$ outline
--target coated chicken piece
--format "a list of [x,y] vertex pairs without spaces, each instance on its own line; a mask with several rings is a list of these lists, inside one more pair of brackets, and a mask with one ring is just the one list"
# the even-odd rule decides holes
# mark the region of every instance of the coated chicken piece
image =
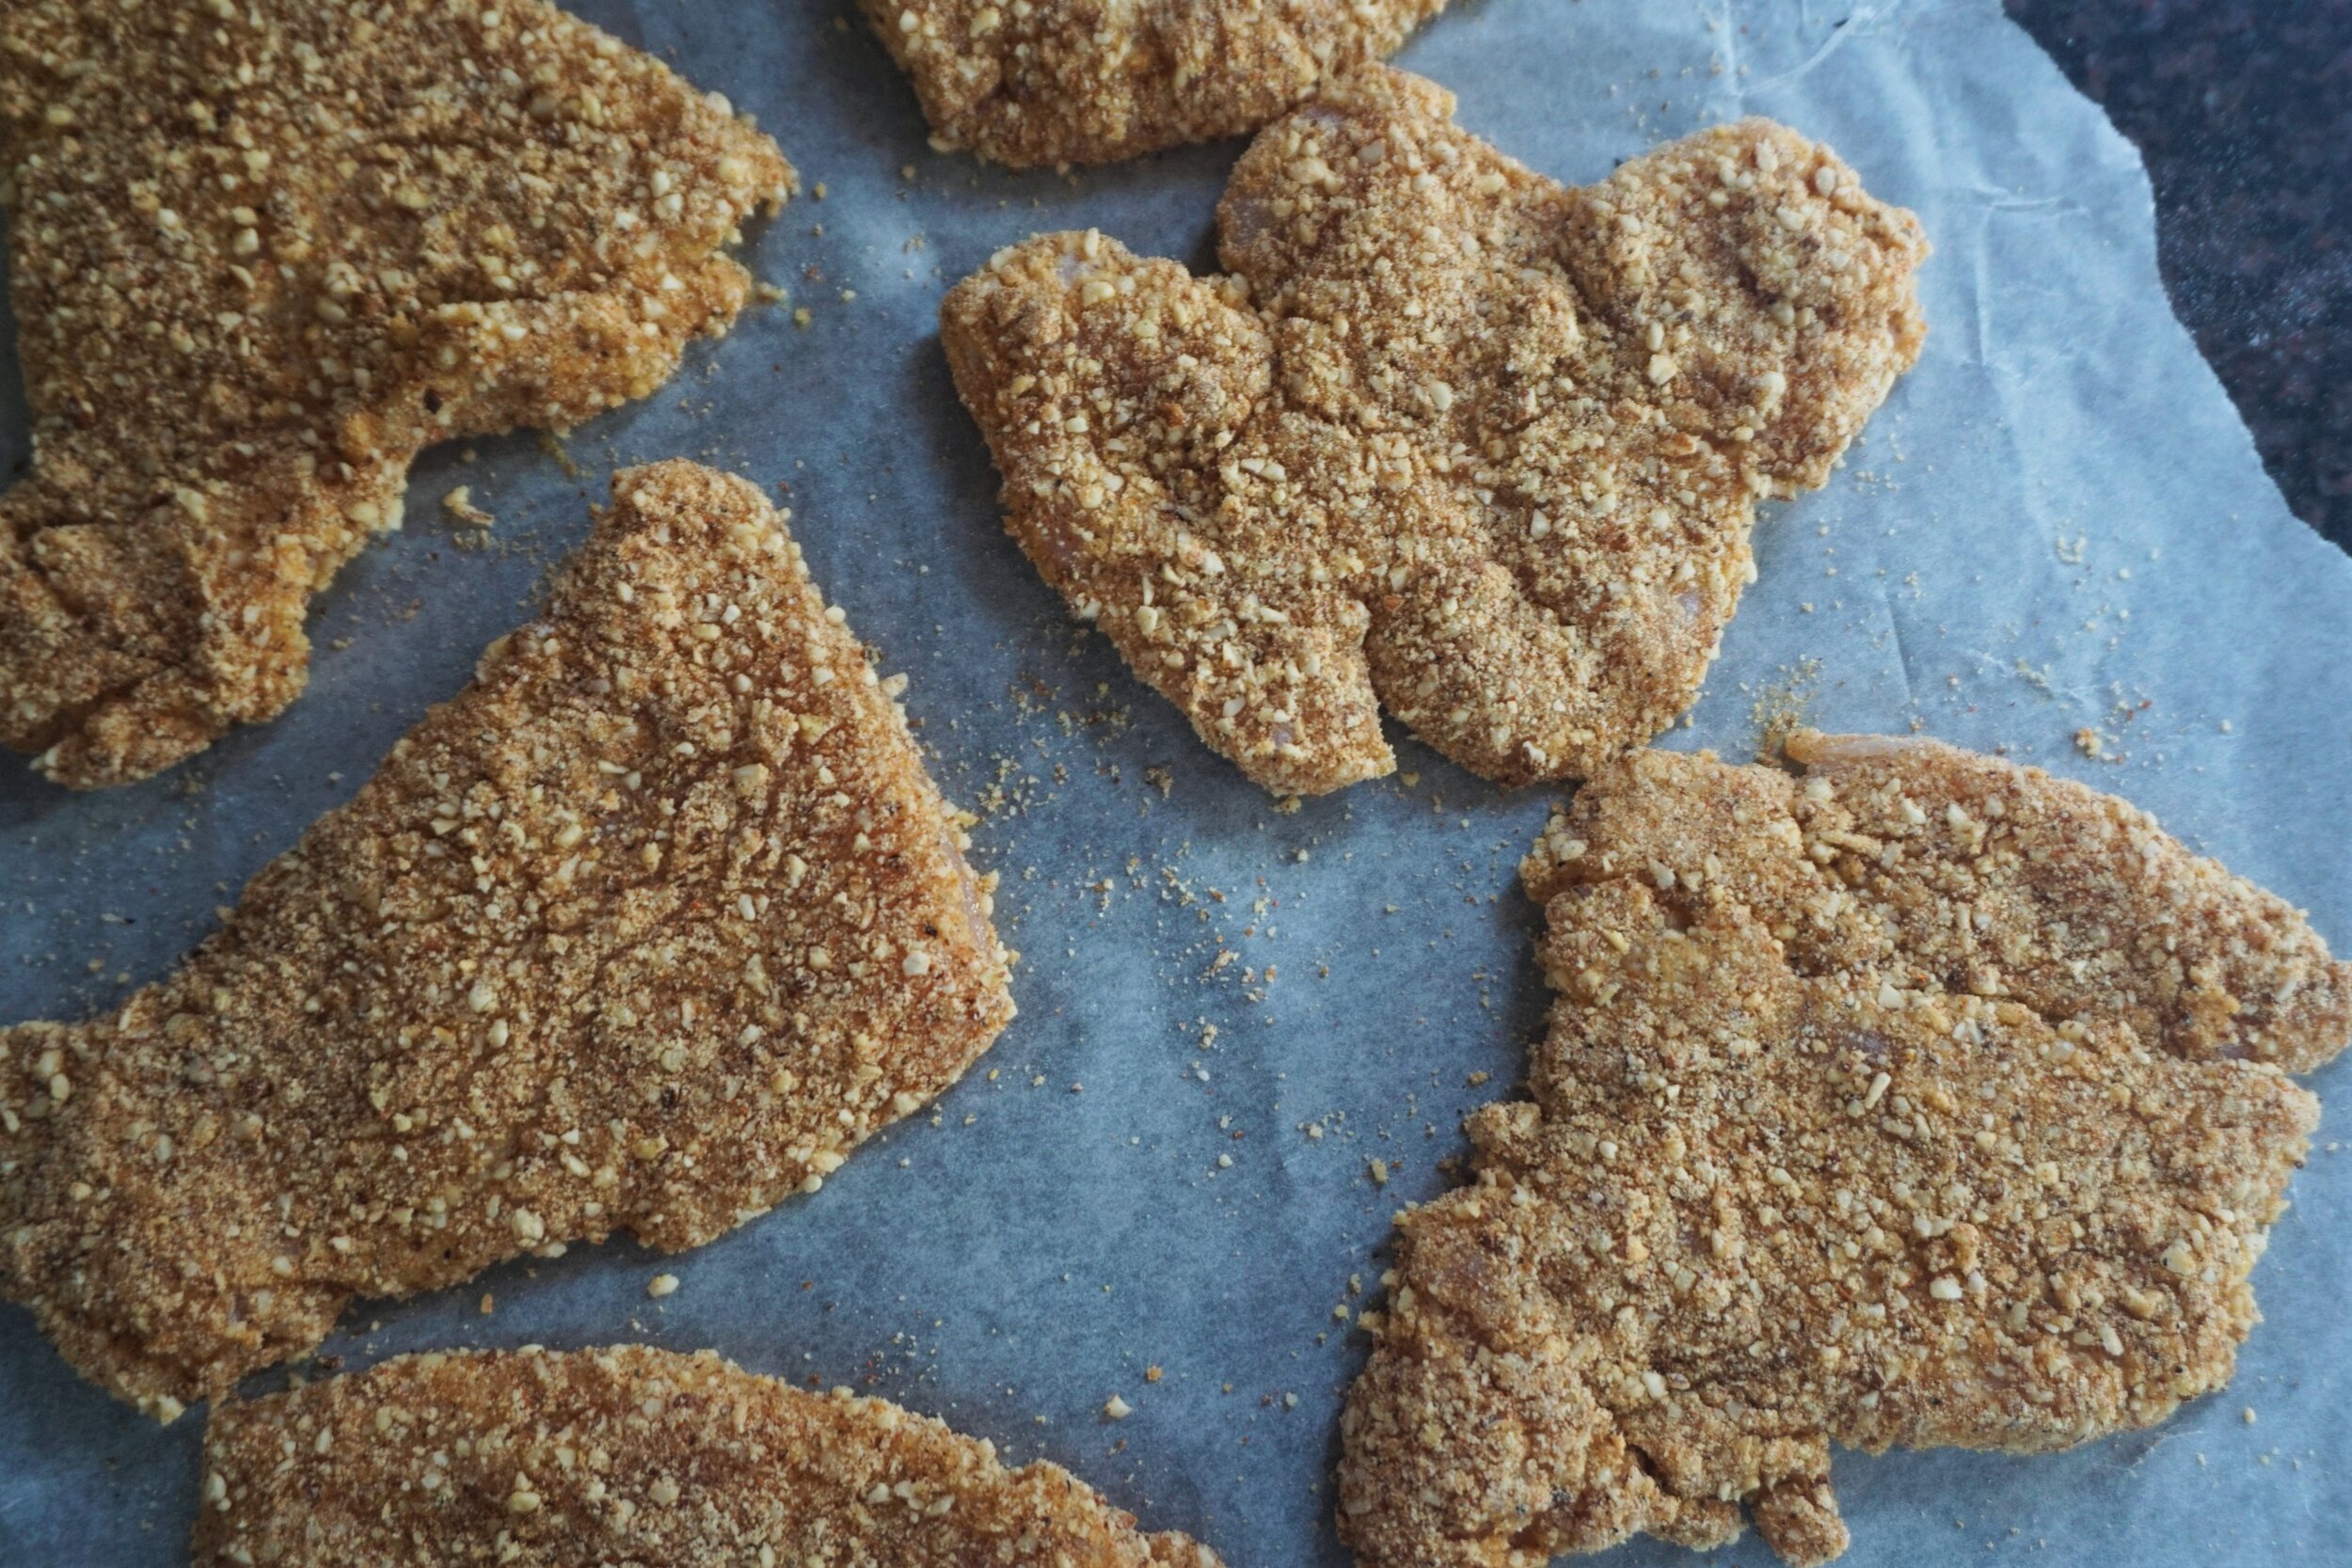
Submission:
[[1532,1067],[1532,1102],[1492,1105],[1473,1117],[1474,1183],[1401,1216],[1388,1310],[1344,1418],[1340,1523],[1364,1568],[1481,1568],[1604,1547],[1642,1531],[1701,1548],[1735,1539],[1745,1513],[1788,1563],[1825,1563],[1848,1544],[1829,1480],[1830,1444],[2052,1450],[2154,1422],[2225,1382],[2257,1314],[2249,1281],[2319,1109],[2285,1074],[2319,1067],[2352,1037],[2352,978],[2293,909],[2180,846],[2125,802],[2035,770],[1926,741],[1797,735],[1788,747],[1804,774],[1641,752],[1598,773],[1549,826],[1521,872],[1549,920],[1540,957],[1559,997]]
[[562,577],[544,616],[492,644],[471,687],[421,720],[364,787],[253,879],[228,923],[170,976],[93,1022],[0,1029],[0,1291],[29,1306],[68,1359],[94,1381],[167,1419],[255,1370],[315,1347],[353,1296],[394,1296],[456,1283],[499,1260],[625,1231],[665,1251],[699,1244],[820,1183],[864,1138],[946,1089],[1011,1017],[1006,956],[990,927],[990,893],[961,859],[961,835],[863,650],[822,600],[781,519],[748,482],[681,462],[622,472],[612,507]]
[[1009,528],[1044,576],[1216,749],[1270,791],[1319,793],[1393,769],[1380,706],[1466,768],[1502,784],[1581,777],[1662,730],[1692,704],[1753,567],[1748,540],[1757,497],[1816,486],[1920,348],[1913,273],[1926,250],[1912,214],[1876,201],[1829,151],[1761,119],[1710,129],[1631,161],[1598,184],[1571,190],[1525,169],[1451,123],[1452,99],[1429,82],[1375,67],[1265,130],[1238,165],[1218,213],[1223,277],[1195,277],[1175,261],[1141,260],[1094,231],[1041,236],[1003,251],[945,300],[941,332],[959,388],[996,458]]
[[201,1508],[191,1556],[199,1568],[391,1568],[422,1562],[564,1568],[589,1562],[660,1563],[668,1568],[802,1568],[806,1564],[885,1564],[892,1568],[1219,1568],[1216,1554],[1179,1533],[1149,1535],[1071,1474],[1043,1460],[1008,1470],[990,1445],[878,1399],[810,1392],[738,1369],[717,1356],[620,1346],[562,1354],[536,1351],[413,1355],[284,1394],[223,1405],[207,1433]]
[[274,718],[308,678],[307,604],[373,533],[399,527],[409,462],[432,442],[526,426],[565,426],[655,389],[695,335],[724,331],[746,299],[750,277],[725,252],[744,217],[786,199],[795,177],[771,139],[652,58],[537,0],[233,0],[131,5],[72,0],[14,0],[0,10],[0,186],[36,460],[30,475],[0,497],[0,738],[61,784],[90,788],[142,779],[204,748],[232,725]]
[[1395,50],[1444,0],[861,0],[865,13],[895,61],[909,74],[937,145],[972,148],[979,156],[1015,167],[1105,163],[1176,145],[1252,133],[1328,83]]

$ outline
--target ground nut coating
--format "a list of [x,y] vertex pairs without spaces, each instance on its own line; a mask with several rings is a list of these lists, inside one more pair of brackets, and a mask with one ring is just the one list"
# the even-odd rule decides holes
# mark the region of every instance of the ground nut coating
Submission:
[[374,532],[399,526],[408,464],[433,441],[527,425],[564,426],[652,391],[695,335],[725,329],[747,297],[749,277],[723,253],[748,214],[784,200],[794,176],[771,141],[651,58],[536,0],[190,0],[135,5],[14,0],[0,10],[0,184],[36,456],[31,475],[0,497],[0,743],[37,753],[41,770],[72,786],[113,785],[153,773],[207,746],[230,725],[273,718],[299,694],[308,673],[308,601]]
[[2352,967],[2335,962],[2295,911],[2172,841],[2126,803],[2028,768],[1925,742],[1805,734],[1789,741],[1804,775],[1648,751],[1605,768],[1547,829],[1522,873],[1549,920],[1540,957],[1559,998],[1532,1066],[1533,1102],[1492,1105],[1473,1117],[1474,1184],[1402,1216],[1388,1315],[1343,1419],[1341,1525],[1365,1568],[1477,1568],[1603,1547],[1642,1531],[1699,1547],[1731,1541],[1746,1514],[1791,1564],[1825,1562],[1848,1542],[1829,1483],[1830,1444],[2050,1450],[2154,1421],[2226,1382],[2256,1312],[2249,1281],[2319,1109],[2285,1074],[2324,1063],[2352,1037]]
[[199,1568],[404,1568],[418,1563],[567,1568],[589,1562],[660,1563],[666,1568],[807,1568],[807,1564],[903,1568],[1219,1568],[1216,1555],[1178,1533],[1149,1535],[1065,1470],[1042,1461],[1008,1470],[991,1446],[881,1400],[811,1392],[741,1370],[716,1356],[619,1346],[601,1351],[415,1355],[283,1395],[224,1406],[207,1434],[202,1504],[192,1554]]
[[1445,0],[861,0],[864,10],[896,62],[908,72],[937,140],[1013,166],[1106,163],[1167,147],[1254,132],[1330,81],[1391,52]]
[[253,879],[228,923],[173,974],[92,1022],[0,1029],[0,1279],[86,1376],[163,1416],[318,1344],[348,1300],[445,1287],[501,1259],[625,1230],[664,1250],[695,1245],[818,1185],[874,1129],[913,1112],[953,1082],[1011,1017],[1006,961],[952,819],[859,645],[821,600],[778,515],[747,482],[682,462],[620,473],[613,506],[561,578],[545,615],[492,644],[471,687],[421,720],[361,791]]
[[1431,84],[1376,67],[1265,130],[1238,165],[1218,214],[1224,277],[1197,277],[1090,232],[1042,236],[1002,252],[944,302],[943,338],[961,394],[995,454],[1009,528],[1048,580],[1249,777],[1280,793],[1324,792],[1392,768],[1380,706],[1463,766],[1502,783],[1580,777],[1661,730],[1691,704],[1753,567],[1747,542],[1757,496],[1816,485],[1917,352],[1922,333],[1911,279],[1925,248],[1911,214],[1874,201],[1832,154],[1764,120],[1718,127],[1634,160],[1601,183],[1572,191],[1534,174],[1452,125],[1450,98]]

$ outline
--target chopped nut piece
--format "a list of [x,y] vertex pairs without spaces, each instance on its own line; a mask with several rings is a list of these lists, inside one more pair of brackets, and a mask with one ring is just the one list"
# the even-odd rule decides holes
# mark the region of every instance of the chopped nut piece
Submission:
[[679,1287],[679,1278],[674,1274],[664,1273],[655,1276],[647,1285],[646,1292],[649,1297],[656,1299],[665,1298],[675,1293]]
[[309,600],[375,532],[399,527],[409,462],[432,442],[527,425],[568,425],[655,389],[695,335],[724,329],[743,305],[750,280],[724,253],[744,218],[785,198],[794,176],[772,142],[659,62],[542,1],[382,0],[364,11],[295,0],[242,0],[211,8],[12,0],[0,10],[0,164],[9,195],[13,302],[34,435],[32,475],[0,497],[0,743],[38,753],[37,767],[61,784],[92,788],[148,776],[207,746],[231,725],[275,717],[306,683]]
[[2352,977],[2290,907],[2169,840],[2130,804],[2034,770],[1924,741],[1795,734],[1787,746],[1806,775],[1651,751],[1599,772],[1549,825],[1521,873],[1549,917],[1540,960],[1559,997],[1530,1068],[1534,1102],[1490,1105],[1471,1117],[1475,1183],[1400,1217],[1394,1276],[1378,1345],[1344,1417],[1340,1522],[1363,1568],[1483,1563],[1599,1549],[1641,1531],[1704,1547],[1737,1537],[1745,1513],[1789,1563],[1823,1563],[1848,1543],[1829,1482],[1830,1444],[2049,1450],[2155,1421],[2226,1381],[2256,1314],[2249,1278],[2317,1117],[2316,1100],[2283,1074],[2324,1063],[2352,1037]]
[[461,485],[453,488],[443,496],[441,503],[443,509],[453,520],[469,527],[486,530],[494,526],[496,519],[491,514],[472,504],[469,486]]
[[1335,78],[1392,52],[1446,0],[1147,0],[1110,8],[1058,0],[861,0],[862,8],[893,58],[910,75],[937,146],[962,147],[1014,167],[1109,162],[1184,143],[1238,135],[1256,130]]
[[[119,1395],[147,1404],[220,1395],[241,1375],[314,1346],[353,1295],[394,1296],[456,1282],[502,1259],[625,1230],[664,1251],[698,1244],[818,1184],[872,1131],[946,1089],[1012,1016],[1006,962],[942,801],[892,701],[864,680],[865,652],[825,609],[782,521],[749,482],[676,462],[617,474],[613,505],[560,578],[545,617],[491,645],[470,688],[423,719],[369,784],[252,881],[240,907],[175,974],[91,1022],[0,1029],[0,1104],[35,1106],[0,1130],[0,1286],[29,1306],[72,1364]],[[930,955],[925,974],[803,959],[815,948],[851,955],[883,940]],[[714,602],[744,609],[724,657],[692,637],[685,608]],[[37,1071],[50,1052],[89,1065],[69,1102],[53,1102]],[[172,1140],[167,1164],[140,1152],[151,1133]],[[735,769],[765,767],[761,791],[738,789]],[[756,922],[734,912],[742,895],[766,904]],[[659,839],[667,850],[653,871],[636,851]]]
[[809,1391],[742,1370],[715,1356],[624,1346],[602,1351],[429,1354],[261,1399],[224,1402],[206,1433],[204,1498],[191,1552],[197,1564],[336,1568],[351,1563],[645,1562],[671,1568],[788,1568],[853,1561],[899,1568],[962,1568],[978,1562],[1097,1568],[1220,1568],[1215,1552],[1179,1533],[1150,1534],[1066,1470],[1042,1460],[1009,1470],[990,1445],[880,1400]]
[[[1451,98],[1428,82],[1377,67],[1263,131],[1237,166],[1218,212],[1223,277],[1200,277],[1091,233],[1043,235],[1000,252],[944,301],[941,334],[959,388],[1002,472],[1009,527],[1041,573],[1216,749],[1277,795],[1320,793],[1393,769],[1379,705],[1465,767],[1503,784],[1578,777],[1661,731],[1691,704],[1753,567],[1747,541],[1757,496],[1816,486],[1918,351],[1923,332],[1912,280],[1926,248],[1911,214],[1877,202],[1842,176],[1834,200],[1811,178],[1834,154],[1762,119],[1717,127],[1637,158],[1599,183],[1571,191],[1527,170],[1450,122]],[[1672,379],[1654,383],[1651,333],[1674,345]],[[1779,210],[1804,214],[1802,235],[1771,218]]]

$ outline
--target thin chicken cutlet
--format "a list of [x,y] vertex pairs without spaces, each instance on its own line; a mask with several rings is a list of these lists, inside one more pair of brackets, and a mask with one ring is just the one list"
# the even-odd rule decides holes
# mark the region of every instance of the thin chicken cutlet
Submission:
[[2319,1067],[2352,1037],[2352,978],[2293,909],[2180,846],[2127,803],[2032,769],[1930,742],[1801,734],[1788,744],[1804,774],[1643,752],[1597,774],[1549,825],[1521,872],[1550,925],[1540,958],[1559,998],[1532,1064],[1532,1101],[1490,1106],[1473,1117],[1474,1184],[1401,1216],[1388,1312],[1344,1418],[1340,1524],[1365,1568],[1477,1568],[1604,1547],[1642,1531],[1696,1547],[1729,1543],[1748,1517],[1790,1564],[1824,1563],[1849,1542],[1829,1481],[1830,1444],[2048,1450],[2153,1423],[2226,1382],[2256,1312],[2249,1279],[2317,1118],[2317,1101],[2287,1076]]
[[203,0],[202,4],[15,0],[0,9],[0,187],[35,447],[32,473],[0,497],[0,743],[35,753],[41,772],[70,786],[109,786],[151,775],[208,746],[231,725],[274,718],[307,681],[309,601],[374,533],[400,526],[408,464],[432,442],[524,426],[564,426],[655,389],[695,335],[723,331],[747,298],[750,277],[723,252],[755,210],[782,203],[795,178],[771,140],[650,57],[537,0]]
[[1012,167],[1110,162],[1181,144],[1252,133],[1327,84],[1393,52],[1445,0],[860,0],[866,14],[895,61],[909,74],[938,147],[962,148]]
[[1757,498],[1816,487],[1919,350],[1923,333],[1912,277],[1926,249],[1913,215],[1872,198],[1834,153],[1765,120],[1720,126],[1659,149],[1577,190],[1533,173],[1451,122],[1452,98],[1422,79],[1375,67],[1264,130],[1237,166],[1217,214],[1222,277],[1197,277],[1090,231],[1041,236],[1002,251],[943,303],[942,335],[959,389],[996,458],[1008,527],[1048,581],[1191,721],[1203,742],[1276,793],[1320,793],[1394,769],[1381,707],[1463,767],[1502,784],[1581,777],[1661,731],[1691,705],[1754,567],[1748,542]]
[[665,1568],[802,1568],[813,1564],[875,1564],[899,1568],[1219,1568],[1216,1554],[1179,1533],[1141,1534],[1133,1518],[1058,1466],[1041,1460],[1009,1470],[990,1445],[878,1399],[810,1392],[740,1370],[716,1356],[620,1345],[607,1350],[408,1356],[285,1394],[223,1405],[207,1431],[201,1508],[191,1556],[199,1568],[363,1568],[477,1562],[555,1568],[596,1562],[660,1563]]
[[611,509],[562,577],[545,614],[490,647],[470,688],[424,717],[361,791],[253,879],[228,923],[172,975],[94,1022],[0,1029],[0,1279],[86,1376],[163,1416],[318,1344],[353,1296],[393,1296],[451,1285],[501,1259],[626,1231],[666,1251],[698,1244],[821,1182],[865,1137],[944,1091],[1011,1018],[1006,957],[989,924],[990,892],[962,861],[961,827],[926,775],[892,694],[810,579],[783,521],[749,483],[682,462],[621,472]]

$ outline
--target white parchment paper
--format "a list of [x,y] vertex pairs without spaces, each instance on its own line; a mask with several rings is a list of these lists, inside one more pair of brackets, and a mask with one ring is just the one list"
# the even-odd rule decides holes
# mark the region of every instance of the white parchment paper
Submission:
[[[82,1017],[168,969],[246,878],[358,785],[423,707],[461,687],[481,646],[516,622],[620,462],[691,454],[785,486],[816,575],[908,693],[942,784],[986,814],[977,855],[1001,870],[1022,1016],[963,1085],[854,1158],[824,1189],[697,1253],[664,1261],[624,1244],[503,1269],[439,1296],[355,1307],[326,1353],[351,1368],[405,1349],[643,1339],[890,1396],[1024,1457],[1055,1458],[1157,1527],[1188,1529],[1250,1568],[1345,1563],[1328,1523],[1338,1407],[1365,1345],[1333,1312],[1370,1304],[1391,1210],[1446,1188],[1463,1111],[1509,1090],[1544,1006],[1512,867],[1552,797],[1495,791],[1405,743],[1405,775],[1279,814],[1065,616],[999,528],[992,467],[951,391],[933,325],[943,291],[998,246],[1041,229],[1095,225],[1141,249],[1210,264],[1212,211],[1238,143],[1076,176],[1012,175],[930,151],[910,91],[840,0],[581,0],[577,8],[759,115],[814,187],[751,243],[752,264],[812,315],[756,310],[656,397],[571,435],[575,477],[528,436],[430,453],[416,469],[405,533],[370,549],[318,604],[312,689],[280,721],[238,732],[175,774],[105,796],[68,796],[10,767],[0,779],[0,1018]],[[1801,701],[1824,728],[1923,732],[2029,759],[2134,799],[2194,844],[2308,908],[2339,950],[2352,945],[2345,775],[2352,759],[2352,566],[2289,515],[2158,284],[2148,188],[2135,153],[1988,0],[1468,0],[1424,30],[1400,59],[1457,91],[1465,123],[1546,173],[1581,182],[1661,139],[1744,111],[1771,114],[1836,146],[1876,193],[1917,209],[1938,251],[1924,274],[1929,348],[1827,491],[1768,512],[1759,569],[1704,700],[1668,744],[1749,752],[1759,702]],[[2265,1311],[2233,1387],[2154,1431],[2035,1461],[1947,1452],[1836,1460],[1856,1563],[2241,1564],[2352,1562],[2352,1158],[2334,1152],[2332,1117],[2256,1278]],[[138,1567],[184,1560],[202,1412],[163,1431],[75,1379],[17,1307],[0,1308],[0,1565]],[[490,551],[460,548],[436,503],[457,483],[499,517]],[[22,392],[0,389],[0,465],[26,455]],[[1646,1542],[1615,1554],[1626,1564],[1689,1560]],[[1718,1560],[1756,1568],[1771,1559],[1752,1537]],[[684,1283],[658,1305],[644,1287],[662,1268]]]

